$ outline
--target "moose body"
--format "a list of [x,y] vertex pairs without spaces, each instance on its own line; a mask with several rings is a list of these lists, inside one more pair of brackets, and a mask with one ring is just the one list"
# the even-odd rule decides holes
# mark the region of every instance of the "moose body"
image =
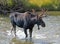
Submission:
[[10,14],[11,23],[13,27],[11,31],[14,30],[15,37],[16,35],[16,26],[17,26],[24,29],[24,34],[25,32],[26,37],[28,37],[27,33],[27,29],[29,29],[30,38],[31,36],[32,38],[32,33],[34,25],[37,24],[38,26],[41,25],[43,27],[45,27],[45,24],[41,17],[37,16],[39,15],[34,15],[28,12],[22,13],[16,12],[14,12]]

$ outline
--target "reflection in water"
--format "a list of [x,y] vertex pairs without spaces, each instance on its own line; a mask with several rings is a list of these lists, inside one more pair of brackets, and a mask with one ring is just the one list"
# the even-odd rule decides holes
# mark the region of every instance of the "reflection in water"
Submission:
[[12,39],[10,44],[33,44],[32,40],[26,40],[28,39],[22,40],[16,38],[14,38]]
[[14,38],[12,39],[10,44],[49,44],[47,41],[39,39],[25,39],[21,40],[23,39]]

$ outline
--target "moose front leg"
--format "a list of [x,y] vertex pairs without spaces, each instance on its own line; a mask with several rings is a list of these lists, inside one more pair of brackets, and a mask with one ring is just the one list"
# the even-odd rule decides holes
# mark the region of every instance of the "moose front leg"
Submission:
[[30,38],[32,38],[32,31],[34,30],[30,29],[29,30]]
[[23,28],[24,28],[24,32],[26,36],[25,38],[27,38],[28,37],[27,32],[27,21],[28,20],[24,19],[24,23]]
[[27,29],[24,29],[24,32],[26,36],[25,38],[29,37],[28,36],[27,31]]

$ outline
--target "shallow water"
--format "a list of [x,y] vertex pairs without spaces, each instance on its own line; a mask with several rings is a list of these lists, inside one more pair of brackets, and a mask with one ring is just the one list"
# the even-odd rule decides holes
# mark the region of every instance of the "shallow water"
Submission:
[[[60,16],[46,16],[48,17],[44,17],[43,19],[46,24],[46,27],[44,28],[40,26],[40,30],[37,30],[37,26],[35,25],[33,29],[33,36],[31,40],[29,37],[26,39],[25,40],[25,35],[22,28],[17,27],[16,29],[18,30],[16,30],[17,34],[16,32],[17,36],[15,37],[13,32],[11,33],[10,31],[11,27],[12,27],[10,22],[9,19],[2,17],[0,17],[0,44],[60,44],[59,40],[60,42]],[[28,31],[29,31],[29,30],[28,29]],[[28,32],[28,34],[29,34],[29,33]]]

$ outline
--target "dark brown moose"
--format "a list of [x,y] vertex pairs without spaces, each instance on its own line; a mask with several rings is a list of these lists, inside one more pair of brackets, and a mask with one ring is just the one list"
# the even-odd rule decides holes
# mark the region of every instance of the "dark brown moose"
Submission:
[[22,13],[16,12],[11,13],[9,17],[10,17],[11,22],[12,26],[13,27],[11,31],[14,30],[15,37],[16,35],[16,26],[17,26],[24,29],[24,32],[26,36],[26,39],[28,37],[27,33],[27,29],[29,29],[30,38],[31,36],[32,38],[32,33],[34,25],[37,24],[39,30],[39,25],[42,25],[40,26],[45,27],[45,23],[42,19],[42,17],[44,14],[43,10],[42,13],[40,15],[36,14],[34,15],[33,13],[27,12]]

